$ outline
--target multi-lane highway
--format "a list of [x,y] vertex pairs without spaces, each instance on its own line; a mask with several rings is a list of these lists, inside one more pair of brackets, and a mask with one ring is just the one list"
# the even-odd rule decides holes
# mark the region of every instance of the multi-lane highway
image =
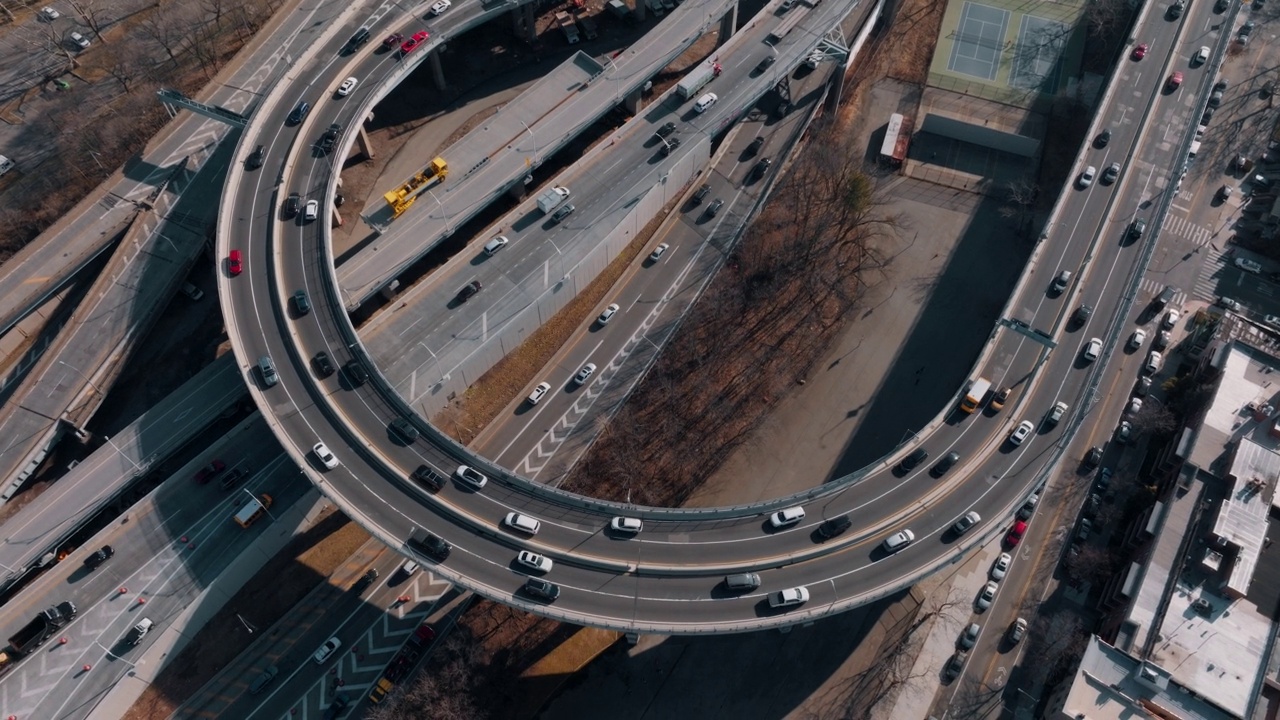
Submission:
[[[957,417],[946,408],[921,441],[935,457],[959,451],[962,462],[939,481],[930,479],[928,463],[900,477],[881,464],[855,482],[834,484],[803,498],[740,509],[674,511],[626,508],[547,492],[478,462],[430,432],[405,448],[389,440],[388,424],[405,410],[371,384],[351,390],[342,373],[317,379],[308,363],[312,353],[324,349],[340,364],[351,358],[331,288],[319,225],[278,225],[271,202],[282,193],[317,187],[331,163],[304,153],[293,158],[278,192],[269,179],[240,183],[235,198],[238,217],[255,219],[235,229],[247,261],[243,275],[221,277],[225,305],[246,377],[290,452],[312,472],[322,488],[391,545],[402,548],[414,526],[431,528],[455,546],[439,571],[486,595],[572,620],[613,627],[671,632],[727,631],[795,622],[857,605],[913,581],[980,540],[1003,531],[1003,520],[1030,490],[1074,429],[1074,412],[1053,429],[1038,422],[1058,399],[1078,410],[1096,367],[1079,359],[1080,338],[1095,332],[1110,341],[1115,333],[1101,332],[1116,314],[1120,295],[1114,288],[1132,276],[1143,243],[1122,245],[1107,231],[1114,191],[1101,185],[1067,195],[1056,216],[1071,219],[1050,229],[1006,314],[1062,342],[1052,353],[1038,340],[1010,329],[998,328],[982,374],[1015,387],[1015,396],[1002,413]],[[548,577],[564,591],[553,605],[541,605],[520,590],[527,575],[513,561],[520,548],[546,553],[558,563]],[[462,461],[486,468],[495,479],[478,492],[455,480],[433,493],[406,479],[424,461],[448,477]],[[788,613],[769,609],[765,593],[802,585],[811,591],[809,603]],[[806,506],[807,519],[783,531],[769,531],[766,512],[792,502]],[[1070,310],[1096,291],[1095,314],[1084,332],[1066,333],[1061,329]],[[761,570],[763,586],[742,594],[729,594],[722,585],[724,575],[735,570]],[[818,543],[812,534],[822,519],[848,512],[854,528],[832,541]],[[960,541],[943,540],[944,531],[969,507],[989,518]],[[514,508],[543,521],[533,538],[505,530],[498,523]],[[884,536],[904,526],[914,530],[915,544],[888,558],[878,547]],[[619,152],[632,153],[657,119],[648,114],[625,128]],[[270,353],[281,373],[280,384],[265,388],[250,368],[262,353]],[[701,122],[709,126],[734,116],[743,103],[730,89]],[[505,270],[527,261],[519,249],[539,244],[524,237],[485,264]],[[617,535],[606,528],[614,515],[642,516],[646,526],[638,536]],[[753,67],[760,46],[746,46],[742,54],[721,53],[720,62],[740,73]],[[1077,271],[1075,282],[1061,298],[1046,294],[1047,283],[1061,267]],[[297,286],[311,289],[315,311],[298,318],[286,299]],[[342,464],[325,472],[307,450],[318,439],[326,442]],[[1004,442],[1007,431],[1024,418],[1038,426],[1033,436],[1016,448]],[[436,318],[448,327],[467,327],[441,291]],[[262,127],[281,127],[288,105],[267,103]],[[1133,145],[1137,125],[1118,129],[1114,146]],[[489,295],[483,293],[463,307],[472,314],[485,312]],[[606,152],[592,169],[625,167]],[[693,118],[688,102],[668,107],[676,117]],[[1125,172],[1118,187],[1126,188],[1142,174]]]

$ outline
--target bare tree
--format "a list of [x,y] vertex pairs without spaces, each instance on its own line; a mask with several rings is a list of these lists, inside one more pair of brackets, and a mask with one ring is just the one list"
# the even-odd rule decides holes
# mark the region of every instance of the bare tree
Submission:
[[1177,419],[1171,410],[1162,404],[1158,404],[1150,398],[1133,418],[1132,423],[1135,434],[1148,434],[1162,436],[1174,432],[1177,428]]
[[119,83],[123,91],[127,94],[133,92],[138,78],[142,71],[137,55],[119,46],[110,46],[104,53],[103,69]]
[[175,67],[180,65],[179,55],[181,50],[181,45],[185,38],[185,30],[173,16],[165,12],[163,6],[146,16],[140,24],[140,28],[145,35],[159,44]]
[[1086,4],[1085,9],[1085,16],[1091,33],[1098,36],[1105,36],[1116,30],[1129,16],[1132,12],[1132,6],[1124,0],[1095,0]]
[[99,5],[99,0],[67,0],[74,13],[81,18],[100,42],[106,43],[107,41],[102,34],[102,30],[111,20],[108,14],[111,6],[105,2]]

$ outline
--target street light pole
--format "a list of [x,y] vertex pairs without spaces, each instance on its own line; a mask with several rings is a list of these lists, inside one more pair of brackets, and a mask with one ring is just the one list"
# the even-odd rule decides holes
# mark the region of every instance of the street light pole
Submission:
[[[255,501],[260,502],[258,498],[247,488],[241,488],[241,490],[245,492]],[[274,515],[270,513],[269,509],[263,503],[263,509],[266,514],[271,518],[273,522],[277,520]]]

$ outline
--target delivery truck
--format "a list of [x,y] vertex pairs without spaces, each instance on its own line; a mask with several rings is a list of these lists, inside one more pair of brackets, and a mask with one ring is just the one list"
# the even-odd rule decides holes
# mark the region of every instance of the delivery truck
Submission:
[[551,212],[569,198],[571,193],[568,187],[558,186],[549,189],[538,195],[536,202],[539,209],[545,214]]
[[991,387],[991,382],[987,379],[983,377],[979,377],[970,386],[961,402],[960,409],[966,413],[973,413],[980,405]]

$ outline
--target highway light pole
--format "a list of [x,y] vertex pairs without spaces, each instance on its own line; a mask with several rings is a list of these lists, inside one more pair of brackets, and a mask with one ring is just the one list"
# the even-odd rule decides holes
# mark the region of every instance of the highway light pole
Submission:
[[434,193],[433,191],[427,189],[427,192],[436,202],[446,225],[446,231],[450,236],[453,231],[449,218],[443,207],[442,203]]
[[518,118],[517,119],[524,127],[529,135],[533,144],[533,151],[534,159],[533,164],[536,168],[541,162],[538,152],[539,148],[537,142],[536,137],[532,132],[531,128],[522,119]]
[[[56,362],[74,371],[84,379],[100,396],[105,397],[105,393],[86,375],[76,367],[58,359]],[[103,436],[104,440],[110,445],[117,454],[125,458],[133,467],[136,472],[140,472],[141,468],[131,457],[122,452],[120,448],[114,444],[109,436]],[[91,437],[92,433],[84,429],[77,426],[66,417],[67,411],[62,412],[61,420],[69,425],[80,435],[87,437]]]
[[[274,522],[278,519],[271,513],[264,503],[262,508],[272,520]],[[257,497],[247,488],[240,488],[245,492],[251,497],[253,501],[259,501]]]

